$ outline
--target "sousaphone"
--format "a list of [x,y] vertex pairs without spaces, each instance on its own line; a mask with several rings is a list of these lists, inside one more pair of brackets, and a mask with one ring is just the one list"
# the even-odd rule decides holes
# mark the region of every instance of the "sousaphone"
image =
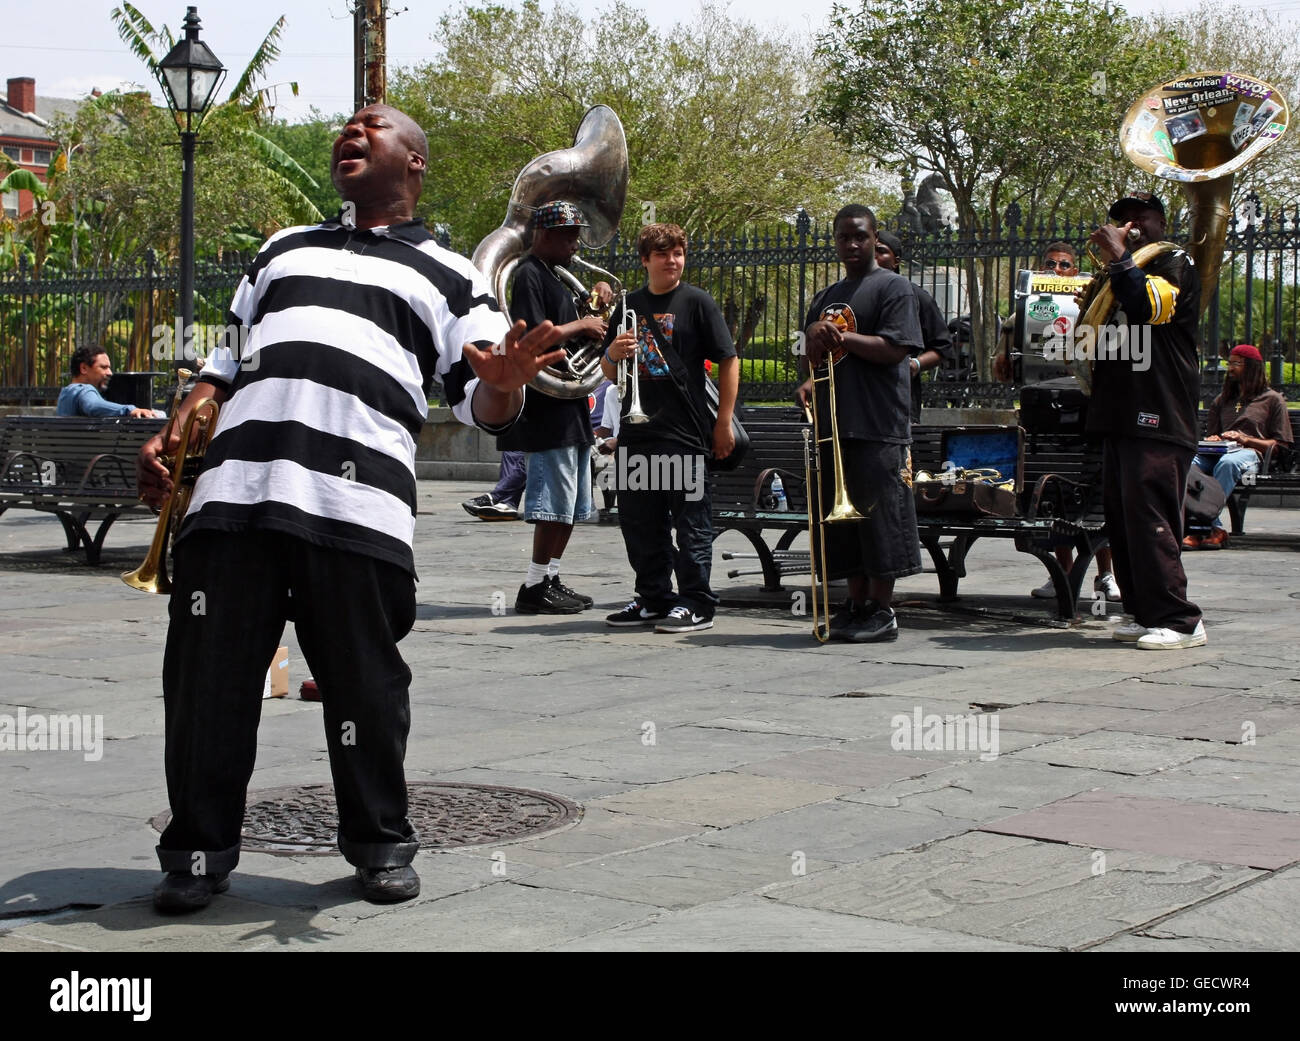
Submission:
[[[629,172],[628,154],[623,126],[613,110],[604,105],[592,107],[581,120],[572,147],[541,154],[524,167],[515,180],[504,222],[477,245],[471,261],[486,276],[501,309],[508,313],[509,280],[524,251],[531,217],[537,208],[550,201],[571,201],[581,209],[589,225],[581,230],[579,243],[586,249],[598,249],[608,243],[617,230],[625,204]],[[558,398],[582,398],[592,393],[604,378],[599,364],[604,345],[595,340],[576,340],[562,345],[567,355],[563,361],[544,370],[529,384],[539,391]],[[596,311],[585,288],[567,269],[556,267],[555,274],[573,290],[580,315]],[[575,263],[609,280],[618,294],[623,287],[615,276],[576,257]],[[616,299],[608,311],[621,312],[621,300]]]
[[[1215,70],[1185,75],[1146,91],[1131,105],[1120,126],[1120,146],[1126,156],[1143,171],[1183,185],[1190,217],[1187,250],[1201,274],[1201,313],[1206,309],[1217,287],[1230,216],[1233,177],[1280,139],[1289,124],[1289,106],[1274,87],[1255,79]],[[1089,325],[1095,338],[1117,310],[1106,270],[1100,270],[1084,294],[1076,332]],[[1157,256],[1178,248],[1174,243],[1149,243],[1133,253],[1136,264],[1146,266]],[[1085,362],[1074,367],[1085,392],[1091,390],[1091,365]]]

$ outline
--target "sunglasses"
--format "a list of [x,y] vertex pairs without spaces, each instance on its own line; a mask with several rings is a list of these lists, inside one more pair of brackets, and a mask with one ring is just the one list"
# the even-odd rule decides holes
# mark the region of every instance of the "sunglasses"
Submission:
[[1059,269],[1068,269],[1074,266],[1074,262],[1069,260],[1048,260],[1043,263],[1044,268]]

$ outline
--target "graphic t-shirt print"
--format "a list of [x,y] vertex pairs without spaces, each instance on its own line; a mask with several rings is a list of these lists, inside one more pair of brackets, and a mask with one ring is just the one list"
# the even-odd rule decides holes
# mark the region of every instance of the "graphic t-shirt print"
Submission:
[[[829,322],[845,333],[857,332],[856,317],[850,305],[841,303],[836,303],[824,305],[818,320]],[[846,352],[846,348],[842,346],[832,351],[829,356],[833,362],[838,362]]]
[[[640,372],[651,378],[662,378],[670,376],[670,369],[659,348],[648,322],[642,318],[638,318],[640,350],[638,358]],[[670,314],[655,314],[654,318],[665,340],[671,343],[673,335],[674,315]]]

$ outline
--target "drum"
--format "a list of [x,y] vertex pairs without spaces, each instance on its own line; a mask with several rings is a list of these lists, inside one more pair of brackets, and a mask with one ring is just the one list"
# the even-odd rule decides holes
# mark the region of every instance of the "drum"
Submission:
[[1073,346],[1074,327],[1080,312],[1073,298],[1091,279],[1086,276],[1062,276],[1023,270],[1018,272],[1015,296],[1014,350],[1020,353],[1019,380],[1025,384],[1071,375],[1067,353]]

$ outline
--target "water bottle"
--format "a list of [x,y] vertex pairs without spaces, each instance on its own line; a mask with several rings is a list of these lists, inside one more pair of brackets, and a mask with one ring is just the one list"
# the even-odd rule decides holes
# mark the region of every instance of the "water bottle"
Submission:
[[775,510],[780,511],[788,511],[789,507],[788,501],[780,474],[778,473],[773,476],[771,483],[771,492],[772,496],[775,501]]

